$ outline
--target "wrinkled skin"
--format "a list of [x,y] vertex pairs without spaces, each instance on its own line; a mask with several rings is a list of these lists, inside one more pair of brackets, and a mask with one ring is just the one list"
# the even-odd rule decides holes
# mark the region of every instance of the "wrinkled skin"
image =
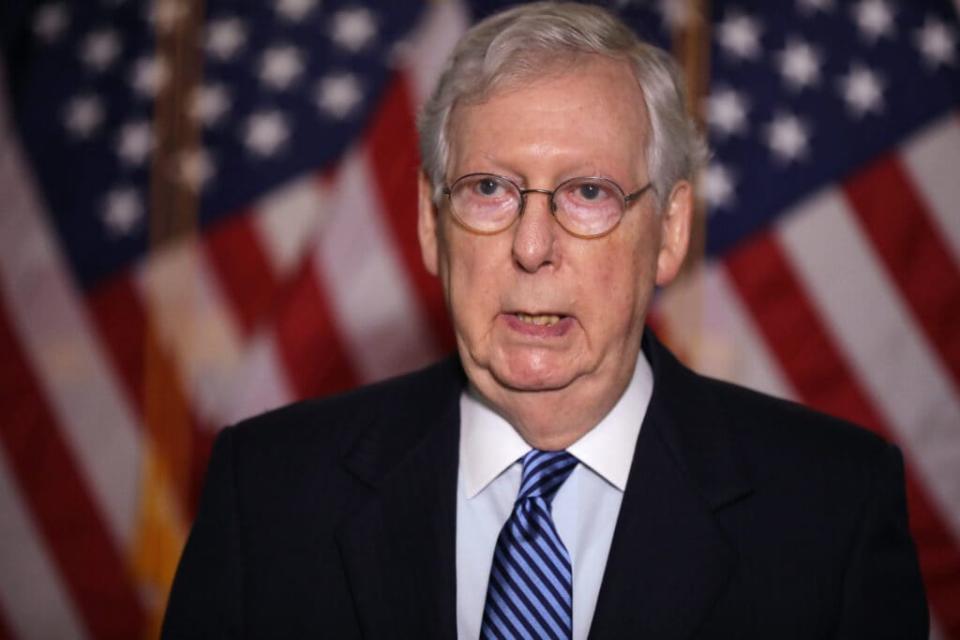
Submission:
[[[664,285],[675,277],[686,253],[692,209],[690,184],[682,181],[673,186],[665,210],[657,212],[657,197],[651,190],[630,206],[620,224],[609,234],[589,240],[568,235],[551,216],[546,195],[529,194],[523,216],[508,229],[495,235],[476,235],[456,223],[446,210],[447,202],[433,204],[431,183],[421,175],[419,233],[426,269],[441,278],[465,371],[479,392],[534,446],[546,449],[563,449],[596,425],[616,402],[631,378],[642,339],[643,324],[655,285]],[[644,152],[649,126],[642,93],[625,63],[591,54],[565,70],[514,86],[500,88],[481,102],[456,106],[449,131],[451,150],[447,171],[448,184],[466,173],[485,172],[508,176],[524,187],[549,189],[575,176],[602,176],[613,180],[629,194],[649,180]]]

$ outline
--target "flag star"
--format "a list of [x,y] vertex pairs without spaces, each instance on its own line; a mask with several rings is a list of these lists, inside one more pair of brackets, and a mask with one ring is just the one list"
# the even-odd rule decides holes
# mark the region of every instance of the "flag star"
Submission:
[[135,92],[146,98],[154,98],[163,88],[169,79],[169,67],[163,58],[149,56],[141,58],[134,62],[130,75],[130,83]]
[[710,94],[707,101],[707,117],[710,127],[722,136],[741,134],[746,130],[746,117],[749,106],[743,94],[728,88],[722,88]]
[[338,11],[332,18],[332,39],[339,46],[348,51],[356,53],[366,47],[377,34],[377,26],[372,13],[364,8],[354,8]]
[[180,0],[156,0],[149,5],[148,20],[158,32],[165,33],[169,33],[188,15],[189,9],[188,5]]
[[789,39],[783,51],[777,56],[780,67],[780,72],[789,88],[796,91],[815,86],[820,83],[820,70],[823,63],[823,57],[818,49],[805,42],[794,39]]
[[894,27],[893,11],[887,0],[861,0],[852,7],[853,18],[861,35],[870,42],[874,42],[885,36],[892,36]]
[[323,112],[335,118],[342,119],[349,115],[363,101],[363,90],[356,75],[347,73],[325,76],[318,83],[316,91],[316,100],[319,107]]
[[211,22],[208,27],[206,37],[205,45],[209,54],[220,61],[230,61],[245,44],[247,37],[246,28],[238,18],[221,18]]
[[834,0],[797,0],[797,7],[800,12],[807,15],[821,11],[825,13],[831,11],[835,8]]
[[204,149],[197,149],[182,153],[179,159],[179,177],[182,183],[193,192],[199,192],[215,173],[215,167],[209,154]]
[[120,39],[116,31],[104,29],[90,33],[84,40],[80,49],[80,58],[84,65],[96,72],[102,72],[108,69],[116,60],[120,53],[121,45]]
[[89,95],[78,96],[72,99],[67,103],[64,114],[64,126],[75,138],[82,139],[90,137],[102,124],[105,116],[104,107],[102,101],[97,95]]
[[935,68],[941,65],[953,65],[956,61],[956,34],[948,25],[929,15],[920,29],[916,30],[914,41],[929,66]]
[[215,125],[220,122],[224,115],[229,109],[231,105],[231,98],[226,88],[218,83],[211,85],[205,85],[196,90],[192,97],[190,108],[192,117],[208,127]]
[[296,47],[288,45],[278,45],[266,49],[261,57],[259,65],[259,76],[262,84],[275,90],[283,90],[289,88],[295,80],[301,76],[304,70],[303,57]]
[[741,12],[731,11],[717,27],[719,44],[727,54],[739,59],[754,59],[760,54],[760,36],[762,28],[757,20]]
[[269,157],[275,155],[278,151],[288,140],[290,133],[288,124],[284,116],[279,111],[266,111],[253,114],[247,119],[244,134],[244,143],[250,152],[259,157]]
[[839,83],[840,91],[850,113],[856,118],[860,118],[868,113],[881,113],[884,105],[883,97],[884,81],[877,73],[861,65],[855,63],[851,68],[848,74],[840,78]]
[[665,26],[672,30],[679,29],[691,24],[696,14],[692,3],[685,0],[658,0],[658,11]]
[[292,22],[300,22],[318,5],[317,0],[277,0],[275,9],[279,15]]
[[144,120],[124,124],[119,133],[117,139],[116,153],[124,164],[131,166],[140,166],[146,161],[153,149],[153,134],[151,124]]
[[734,175],[727,167],[717,162],[711,162],[702,175],[700,186],[702,195],[711,209],[728,209],[735,202]]
[[142,223],[144,212],[142,201],[136,189],[128,186],[114,188],[105,196],[101,210],[101,218],[111,235],[115,237],[128,236]]
[[38,9],[34,17],[33,26],[34,33],[41,39],[49,44],[56,42],[63,34],[69,25],[70,17],[69,13],[64,3],[58,2],[59,3],[45,5]]
[[765,129],[766,141],[768,146],[778,161],[786,163],[803,158],[808,151],[810,133],[808,125],[795,115],[787,113],[778,113]]

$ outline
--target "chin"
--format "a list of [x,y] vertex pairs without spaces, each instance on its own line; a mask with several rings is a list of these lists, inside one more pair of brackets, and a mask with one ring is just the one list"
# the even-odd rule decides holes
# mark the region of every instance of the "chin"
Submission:
[[492,375],[499,384],[510,389],[520,391],[547,391],[563,389],[569,385],[575,378],[575,373],[571,370],[569,362],[554,362],[552,358],[547,360],[537,359],[514,358],[501,362],[492,362],[490,370]]

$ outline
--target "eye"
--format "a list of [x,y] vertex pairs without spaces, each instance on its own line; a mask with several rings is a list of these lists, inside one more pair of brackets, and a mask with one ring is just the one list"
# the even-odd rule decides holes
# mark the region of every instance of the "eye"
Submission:
[[477,192],[485,196],[490,196],[495,195],[500,187],[497,181],[491,178],[483,178],[477,182],[476,187]]
[[589,201],[599,199],[603,194],[603,189],[599,184],[593,183],[584,183],[578,186],[578,195],[585,200]]

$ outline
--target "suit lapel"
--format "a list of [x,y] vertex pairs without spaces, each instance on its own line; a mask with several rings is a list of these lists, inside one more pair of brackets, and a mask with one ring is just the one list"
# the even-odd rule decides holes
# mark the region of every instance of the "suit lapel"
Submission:
[[720,412],[701,391],[696,376],[686,370],[648,334],[644,347],[654,372],[654,391],[641,429],[592,624],[590,638],[643,637],[676,640],[690,637],[723,591],[736,563],[735,552],[725,539],[714,518],[715,511],[746,495],[750,489],[737,465]]
[[[337,538],[365,637],[455,637],[455,530],[459,429],[459,396],[462,374],[455,374],[433,398],[433,407],[422,406],[406,414],[385,416],[367,433],[347,458],[348,469],[365,484],[355,513],[340,528]],[[416,423],[417,437],[411,444],[399,437]]]

